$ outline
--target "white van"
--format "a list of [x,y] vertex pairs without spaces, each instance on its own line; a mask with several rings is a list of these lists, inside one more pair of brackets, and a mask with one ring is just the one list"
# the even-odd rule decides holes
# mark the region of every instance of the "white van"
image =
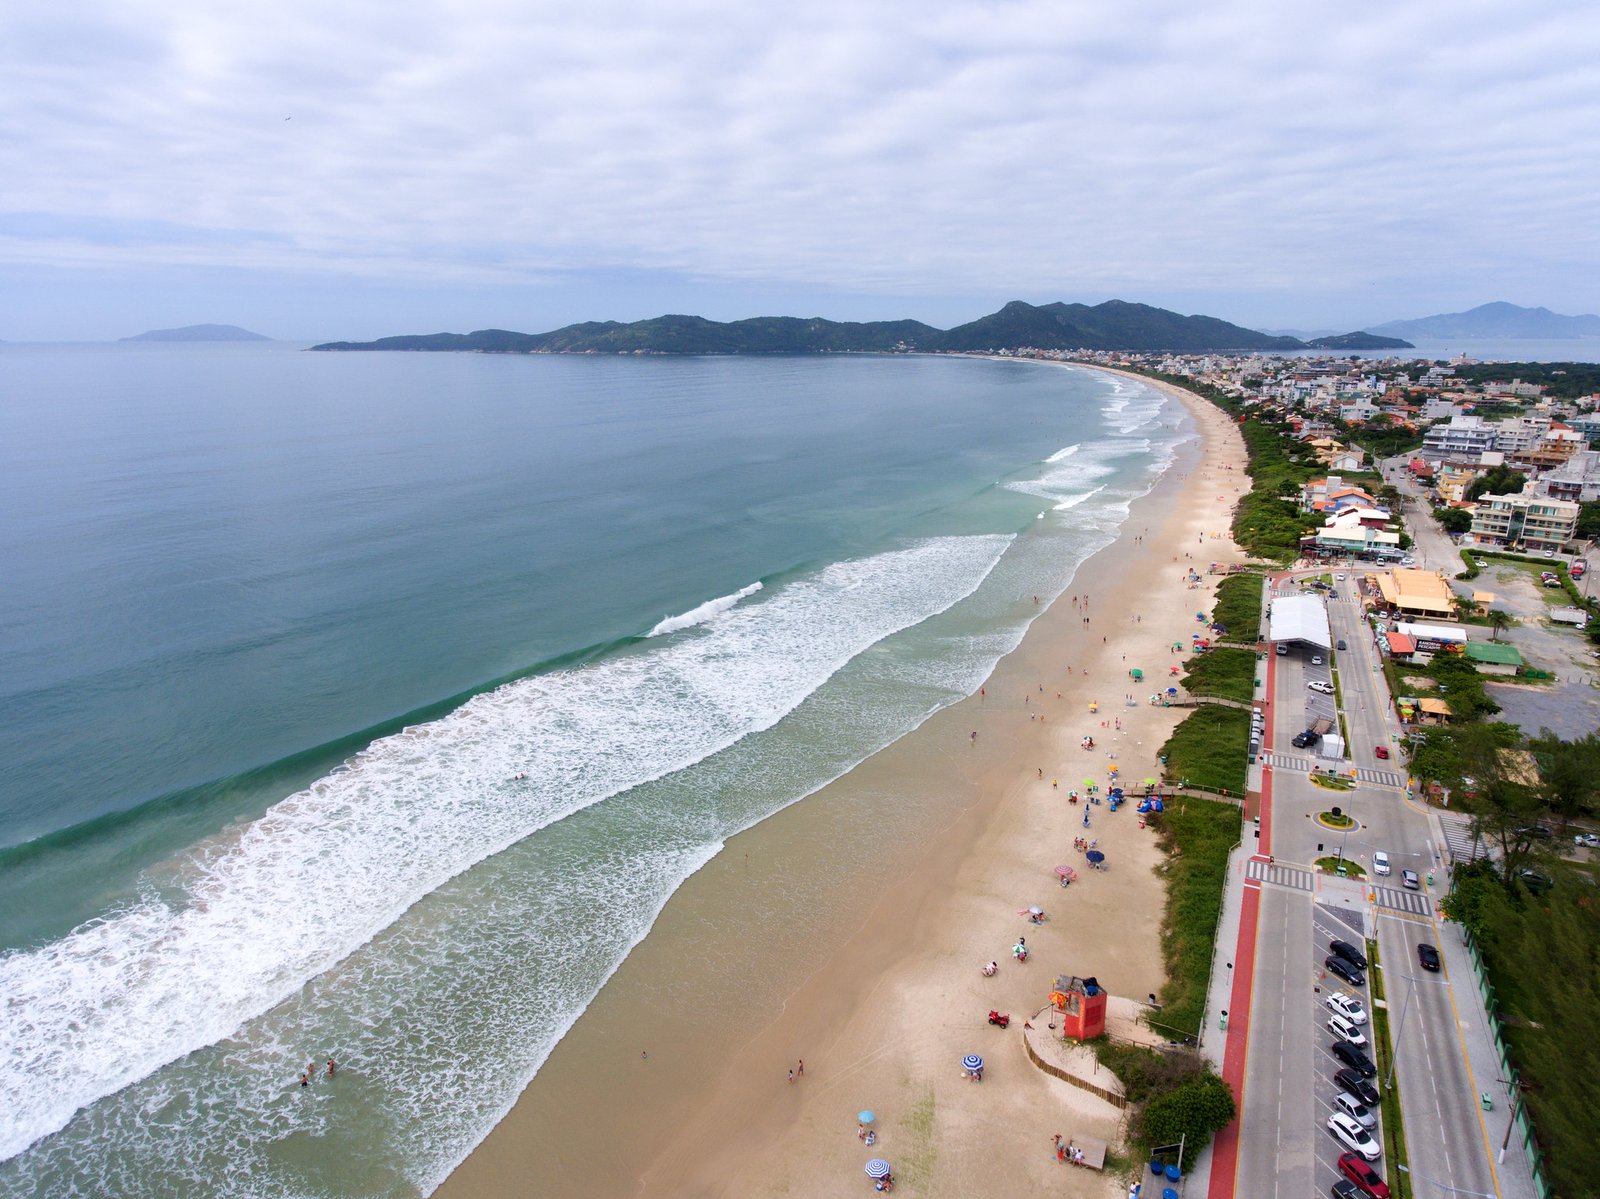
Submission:
[[1367,1039],[1360,1027],[1354,1024],[1338,1013],[1331,1013],[1326,1026],[1340,1038],[1358,1047],[1367,1045]]
[[1387,876],[1391,874],[1391,869],[1389,857],[1385,851],[1374,851],[1372,861],[1374,875]]

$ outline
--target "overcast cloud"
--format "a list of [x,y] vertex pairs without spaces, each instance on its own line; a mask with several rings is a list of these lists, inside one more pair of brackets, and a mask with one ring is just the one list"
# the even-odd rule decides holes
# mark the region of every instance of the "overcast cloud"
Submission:
[[965,321],[1008,299],[1143,300],[1263,326],[1348,327],[1505,299],[1574,313],[1599,309],[1600,9],[1585,3],[1142,3],[669,0],[657,3],[431,2],[92,0],[70,6],[8,5],[0,16],[0,338],[113,337],[164,324],[230,320],[279,337],[359,336],[493,325],[534,330],[578,320],[692,310],[723,319],[762,312]]

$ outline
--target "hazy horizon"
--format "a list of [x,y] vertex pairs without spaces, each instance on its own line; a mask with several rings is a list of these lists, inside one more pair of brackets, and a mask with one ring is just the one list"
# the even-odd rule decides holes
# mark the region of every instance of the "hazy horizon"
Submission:
[[1114,9],[1080,2],[822,4],[776,12],[714,0],[655,7],[424,3],[393,23],[368,6],[291,0],[262,11],[132,0],[127,5],[7,11],[0,23],[9,135],[0,150],[8,186],[0,210],[0,340],[111,340],[158,328],[223,322],[295,342],[495,327],[542,331],[585,320],[630,321],[678,311],[724,321],[766,314],[959,325],[1006,303],[1134,301],[1256,328],[1350,329],[1504,301],[1574,315],[1600,310],[1600,238],[1590,212],[1600,128],[1600,68],[1588,53],[1600,12],[1556,3],[1438,9],[1415,1],[1365,13],[1268,11],[1240,0],[1197,8],[1165,0]]

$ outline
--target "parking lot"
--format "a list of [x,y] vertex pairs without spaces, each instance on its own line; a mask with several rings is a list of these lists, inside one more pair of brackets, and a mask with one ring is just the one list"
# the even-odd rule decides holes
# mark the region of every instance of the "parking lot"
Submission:
[[[1362,912],[1318,902],[1313,910],[1311,955],[1317,981],[1309,998],[1316,1035],[1308,1049],[1318,1060],[1313,1075],[1315,1125],[1319,1133],[1314,1143],[1319,1194],[1324,1193],[1341,1175],[1336,1160],[1350,1150],[1326,1127],[1329,1116],[1340,1109],[1334,1101],[1345,1088],[1334,1082],[1334,1075],[1347,1066],[1331,1050],[1340,1038],[1327,1026],[1334,1012],[1326,1005],[1329,995],[1344,995],[1357,1001],[1368,1018],[1357,1027],[1370,1038],[1371,1027],[1369,985],[1352,986],[1325,967],[1330,941],[1337,939],[1364,948],[1364,917]],[[1374,1124],[1366,1130],[1378,1144],[1382,1144],[1380,1112],[1375,1107],[1369,1112]],[[1382,1095],[1382,1078],[1372,1076],[1366,1082]],[[1360,1048],[1375,1061],[1375,1052],[1370,1044]],[[1373,1167],[1382,1173],[1382,1160]]]

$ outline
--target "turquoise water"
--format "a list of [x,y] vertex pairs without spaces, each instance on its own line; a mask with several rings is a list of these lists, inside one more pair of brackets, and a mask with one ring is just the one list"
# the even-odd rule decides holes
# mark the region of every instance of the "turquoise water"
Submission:
[[[670,896],[732,834],[805,795],[973,688],[1086,556],[1107,542],[1184,431],[1180,410],[1139,383],[1033,364],[925,358],[665,359],[303,354],[286,347],[7,347],[0,355],[0,551],[12,582],[1,597],[0,790],[0,985],[10,999],[0,1019],[0,1194],[426,1194],[493,1125]],[[347,1064],[337,1106],[284,1087],[307,1050]]]

